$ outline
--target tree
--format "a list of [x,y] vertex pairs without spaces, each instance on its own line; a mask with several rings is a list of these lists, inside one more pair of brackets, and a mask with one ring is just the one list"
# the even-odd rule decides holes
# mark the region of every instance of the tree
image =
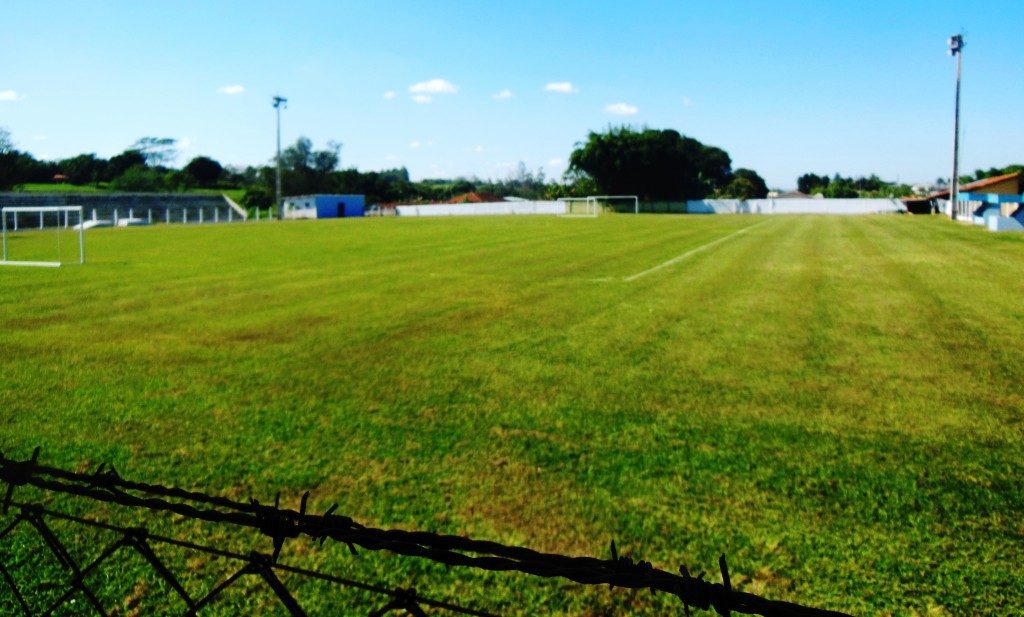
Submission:
[[125,171],[124,173],[111,181],[110,186],[113,190],[131,192],[153,192],[162,190],[165,188],[163,176],[158,170],[141,166],[134,166]]
[[310,169],[312,165],[312,144],[311,140],[305,137],[299,137],[294,145],[286,148],[281,154],[281,162],[283,167],[292,170]]
[[609,128],[606,133],[591,132],[586,143],[578,144],[570,156],[570,172],[585,174],[593,179],[600,191],[609,194],[637,195],[646,200],[700,199],[728,183],[731,175],[731,161],[728,154],[720,148],[706,146],[695,139],[683,136],[674,130],[645,129],[638,131],[628,127]]
[[819,192],[824,192],[824,189],[828,187],[830,179],[827,175],[819,176],[812,173],[807,173],[797,178],[797,188],[799,192],[809,195]]
[[112,181],[120,176],[133,167],[141,167],[146,165],[146,160],[142,153],[136,150],[129,149],[118,155],[116,155],[109,160],[103,173],[103,180]]
[[763,178],[753,170],[743,168],[739,168],[733,172],[730,182],[715,194],[721,197],[739,199],[761,199],[767,197],[768,192],[768,188]]
[[318,174],[325,175],[336,170],[340,162],[340,150],[343,144],[333,141],[329,141],[327,145],[327,149],[314,152],[312,156],[312,167]]
[[850,179],[842,177],[837,173],[824,189],[824,196],[828,198],[853,198],[860,197],[855,183]]
[[184,170],[199,186],[206,187],[214,186],[224,173],[224,169],[220,163],[210,157],[202,156],[196,156],[185,166]]
[[4,127],[0,127],[0,154],[6,154],[14,150],[14,146],[11,137],[10,131]]
[[166,166],[172,163],[177,156],[176,141],[174,138],[144,137],[136,141],[129,149],[139,152],[144,158],[146,166],[157,167]]
[[107,162],[99,158],[94,154],[81,154],[71,158],[62,160],[56,166],[71,184],[82,185],[98,182],[102,176]]
[[249,186],[242,199],[242,205],[248,209],[262,209],[269,208],[274,204],[275,194],[269,187],[262,185]]

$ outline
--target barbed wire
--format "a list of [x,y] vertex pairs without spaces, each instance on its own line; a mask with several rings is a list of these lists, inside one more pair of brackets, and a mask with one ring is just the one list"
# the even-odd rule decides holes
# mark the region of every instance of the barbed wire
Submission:
[[[14,520],[0,531],[0,543],[23,524],[34,530],[62,566],[73,574],[68,588],[43,614],[50,614],[78,593],[101,615],[108,614],[84,578],[124,547],[138,553],[186,605],[186,615],[193,615],[216,600],[223,592],[245,576],[260,578],[292,616],[307,615],[276,573],[283,572],[386,596],[388,602],[369,614],[374,617],[396,612],[417,616],[425,615],[424,607],[468,615],[484,615],[488,613],[421,596],[413,588],[388,588],[281,563],[279,559],[287,540],[304,537],[322,544],[329,540],[344,544],[354,556],[362,549],[425,559],[439,564],[497,572],[517,572],[544,578],[561,578],[583,584],[667,593],[679,599],[687,616],[691,608],[712,610],[724,617],[737,613],[777,617],[847,617],[843,613],[768,599],[732,588],[726,556],[718,560],[723,583],[711,582],[681,566],[677,574],[658,569],[649,562],[619,555],[614,540],[610,545],[611,559],[555,554],[483,540],[422,531],[388,530],[365,526],[347,516],[336,514],[337,503],[319,515],[307,512],[308,492],[302,495],[298,511],[281,507],[279,494],[270,506],[254,499],[244,502],[199,492],[127,480],[105,463],[91,473],[74,472],[40,464],[38,447],[28,460],[13,460],[0,453],[0,483],[7,485],[0,508],[4,514],[15,508]],[[187,519],[251,530],[271,541],[271,554],[252,551],[247,554],[150,533],[146,528],[121,526],[47,509],[41,503],[15,500],[15,489],[23,486],[123,507],[176,514]],[[242,567],[203,596],[195,599],[151,547],[157,542],[240,562]],[[89,564],[79,564],[50,528],[48,518],[113,532],[117,538]],[[34,614],[12,575],[0,556],[0,574],[26,616]]]

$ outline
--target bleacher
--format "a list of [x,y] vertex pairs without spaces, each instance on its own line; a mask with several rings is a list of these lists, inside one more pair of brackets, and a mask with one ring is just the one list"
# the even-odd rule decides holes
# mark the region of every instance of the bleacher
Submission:
[[86,220],[99,219],[104,220],[125,219],[130,216],[154,223],[179,223],[186,221],[190,223],[239,221],[245,218],[244,210],[234,207],[224,196],[171,193],[31,193],[9,192],[0,194],[0,208],[11,206],[50,206],[79,205],[83,207],[83,216]]

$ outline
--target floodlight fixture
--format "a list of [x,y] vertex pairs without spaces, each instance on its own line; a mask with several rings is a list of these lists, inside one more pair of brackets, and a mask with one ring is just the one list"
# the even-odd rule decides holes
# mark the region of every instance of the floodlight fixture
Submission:
[[963,39],[962,35],[955,35],[949,38],[949,44],[950,47],[949,52],[951,56],[955,56],[960,53],[964,45]]

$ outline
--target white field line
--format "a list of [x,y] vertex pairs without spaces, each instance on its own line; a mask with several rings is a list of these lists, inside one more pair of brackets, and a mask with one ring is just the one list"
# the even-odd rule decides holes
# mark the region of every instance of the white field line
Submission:
[[753,228],[763,225],[768,222],[768,220],[743,228],[723,237],[692,249],[659,264],[638,273],[623,278],[623,282],[631,282],[649,274],[670,266],[736,236],[744,233]]

